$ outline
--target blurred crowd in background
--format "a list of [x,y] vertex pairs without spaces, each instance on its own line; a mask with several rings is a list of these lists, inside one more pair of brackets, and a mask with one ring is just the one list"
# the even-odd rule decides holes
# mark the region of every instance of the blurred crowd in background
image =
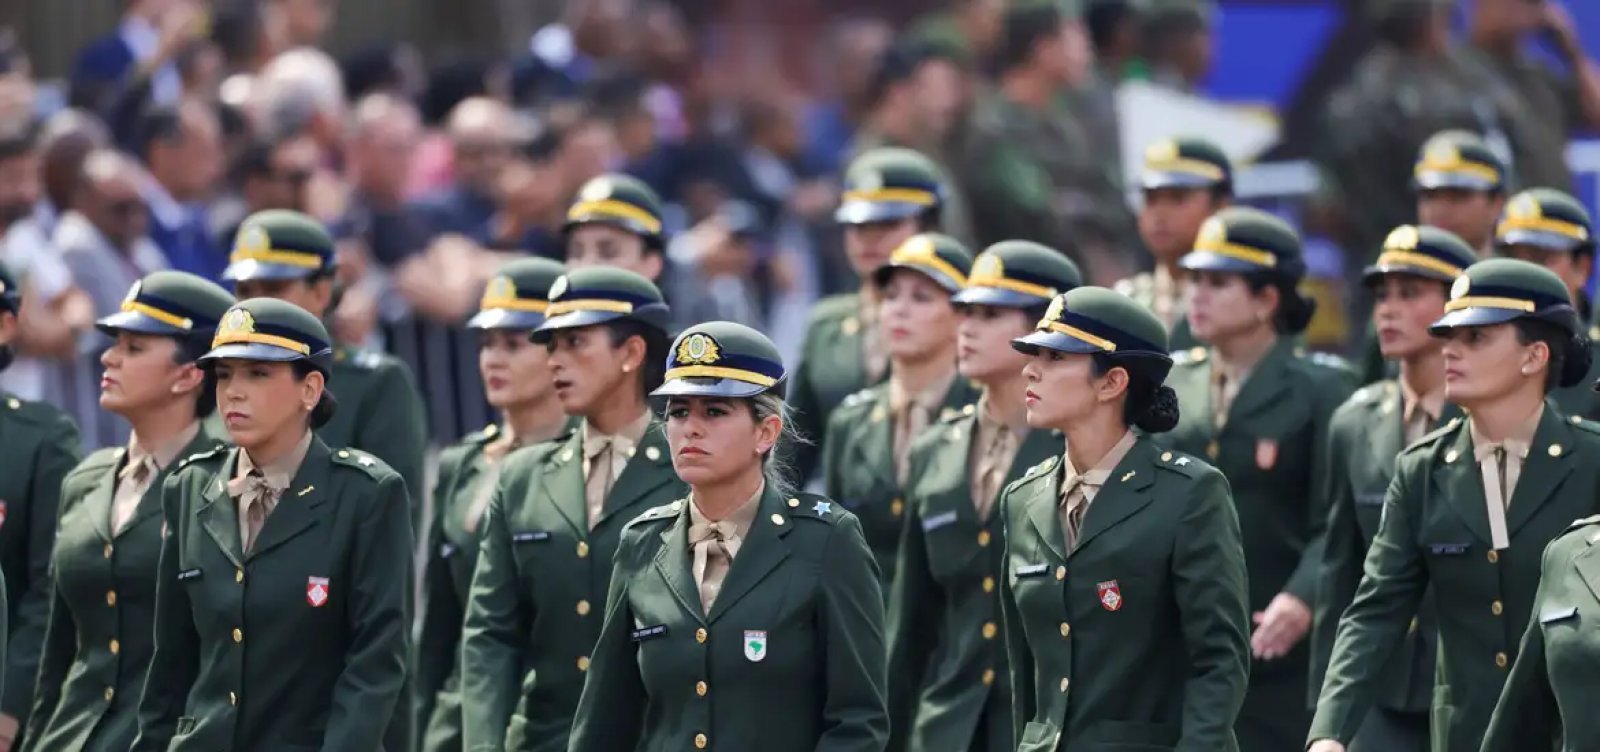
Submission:
[[[794,356],[813,300],[856,286],[832,220],[843,166],[862,149],[889,144],[919,149],[946,169],[955,189],[946,229],[975,248],[1012,237],[1038,240],[1073,256],[1104,286],[1149,266],[1125,182],[1117,89],[1131,80],[1202,99],[1214,59],[1219,8],[1204,0],[1067,0],[1059,23],[1040,24],[1025,0],[795,4],[806,37],[783,36],[777,64],[740,67],[738,26],[698,1],[584,0],[570,2],[512,55],[488,39],[478,54],[428,55],[403,40],[332,49],[326,39],[342,7],[333,0],[120,0],[121,21],[80,50],[63,77],[34,76],[29,40],[13,32],[0,41],[0,256],[26,279],[18,363],[0,376],[1,388],[72,411],[90,449],[126,439],[96,404],[101,339],[91,322],[115,309],[134,279],[169,266],[217,279],[243,216],[266,208],[296,208],[326,221],[340,241],[340,301],[330,323],[341,341],[398,353],[416,368],[441,442],[482,423],[477,378],[447,378],[467,339],[460,329],[493,269],[511,254],[564,257],[563,215],[580,184],[606,171],[626,171],[653,186],[668,206],[665,290],[679,321],[735,320],[761,328]],[[1346,267],[1360,267],[1380,231],[1407,220],[1409,165],[1424,138],[1446,127],[1472,128],[1502,146],[1519,179],[1572,190],[1562,155],[1574,133],[1600,125],[1600,76],[1583,51],[1578,26],[1553,1],[1477,0],[1464,9],[1444,0],[1372,0],[1338,5],[1362,33],[1304,82],[1317,116],[1285,124],[1327,177],[1301,222],[1344,250]]]

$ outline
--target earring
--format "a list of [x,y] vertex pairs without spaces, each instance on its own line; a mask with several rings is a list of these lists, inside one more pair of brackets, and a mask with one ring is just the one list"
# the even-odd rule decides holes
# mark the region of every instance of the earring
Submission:
[[623,364],[622,369],[623,373],[631,373],[632,368],[631,365]]

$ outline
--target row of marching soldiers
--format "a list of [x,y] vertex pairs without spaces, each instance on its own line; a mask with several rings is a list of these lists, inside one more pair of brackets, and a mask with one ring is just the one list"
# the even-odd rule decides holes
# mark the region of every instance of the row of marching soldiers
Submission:
[[[132,444],[77,459],[75,429],[52,407],[7,398],[0,412],[0,560],[10,598],[0,749],[57,750],[888,750],[1427,750],[1588,749],[1600,744],[1600,724],[1583,710],[1600,654],[1593,630],[1600,607],[1600,431],[1583,292],[1595,249],[1589,216],[1572,197],[1541,188],[1505,197],[1504,170],[1480,141],[1450,132],[1430,141],[1414,170],[1419,216],[1441,223],[1396,228],[1365,273],[1381,370],[1366,386],[1344,362],[1299,347],[1315,305],[1297,290],[1307,272],[1299,235],[1273,215],[1229,205],[1233,169],[1216,145],[1195,137],[1157,144],[1146,154],[1140,227],[1159,267],[1112,290],[1086,285],[1068,258],[1034,242],[1004,241],[974,254],[937,230],[946,188],[930,161],[904,149],[870,151],[852,164],[838,217],[862,292],[817,305],[800,362],[790,369],[762,332],[714,321],[672,335],[656,274],[663,245],[659,202],[638,181],[610,175],[587,185],[568,215],[568,245],[609,247],[618,266],[569,268],[535,258],[512,261],[488,285],[475,318],[485,392],[504,419],[443,452],[428,521],[416,520],[405,435],[422,416],[393,363],[336,346],[320,320],[332,296],[332,243],[321,226],[293,212],[263,212],[244,223],[227,273],[242,298],[183,272],[152,273],[98,326],[115,341],[104,357],[101,405],[133,424]],[[16,281],[0,269],[0,344],[16,329]],[[422,606],[413,603],[412,550],[420,537],[426,556]]]

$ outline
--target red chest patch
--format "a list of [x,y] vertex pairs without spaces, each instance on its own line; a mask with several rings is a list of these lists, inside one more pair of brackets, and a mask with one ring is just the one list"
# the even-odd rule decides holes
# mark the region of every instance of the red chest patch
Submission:
[[1118,582],[1113,580],[1097,583],[1096,587],[1100,601],[1105,610],[1113,612],[1120,610],[1123,600]]
[[321,607],[326,604],[330,596],[330,588],[329,579],[324,577],[309,577],[306,595],[308,603],[313,607]]
[[7,504],[5,500],[0,500],[0,526],[4,525],[6,518]]

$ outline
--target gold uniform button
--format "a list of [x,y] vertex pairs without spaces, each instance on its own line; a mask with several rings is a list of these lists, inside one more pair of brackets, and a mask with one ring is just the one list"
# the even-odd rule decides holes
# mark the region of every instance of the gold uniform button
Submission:
[[708,737],[703,733],[697,733],[694,738],[694,744],[697,749],[705,749],[708,745]]
[[781,526],[785,524],[784,516],[778,513],[771,514],[771,520],[775,526]]
[[994,669],[986,669],[982,676],[982,683],[985,685],[991,685],[995,682],[996,675]]
[[978,533],[977,542],[980,547],[987,547],[990,543],[992,537],[989,531],[983,530]]
[[703,628],[699,628],[696,630],[695,637],[697,643],[703,644],[707,642],[708,636],[707,630]]
[[120,654],[120,644],[118,640],[114,638],[110,640],[109,647],[110,652],[114,655]]
[[1061,622],[1059,629],[1060,633],[1063,638],[1066,638],[1070,636],[1071,630],[1070,624],[1066,622]]
[[796,498],[791,498],[786,501],[788,508],[798,508],[801,502]]
[[588,544],[583,541],[579,541],[576,548],[576,553],[579,558],[587,558],[590,549]]
[[1549,455],[1554,458],[1559,458],[1563,452],[1563,447],[1559,444],[1552,444],[1548,449]]
[[103,694],[105,701],[109,702],[113,699],[115,692],[114,688],[109,686],[105,688],[105,689]]
[[580,600],[576,605],[576,611],[581,617],[590,614],[591,606],[588,600]]
[[1447,464],[1455,462],[1459,455],[1458,451],[1454,449],[1447,451],[1444,459]]
[[1498,551],[1490,549],[1486,554],[1487,560],[1491,563],[1497,563],[1499,559]]
[[1060,691],[1064,693],[1068,690],[1070,682],[1068,678],[1064,677],[1060,680],[1059,685]]
[[243,583],[245,573],[242,569],[236,569],[235,578],[235,583]]
[[1503,602],[1496,600],[1491,603],[1491,613],[1496,616],[1503,614]]
[[1172,458],[1172,452],[1164,452],[1159,459],[1163,462],[1170,462]]
[[106,592],[106,602],[108,606],[113,607],[116,605],[117,597],[114,589]]
[[112,558],[114,549],[112,544],[106,544],[103,549],[103,557],[108,560]]
[[695,686],[696,695],[703,697],[707,695],[708,691],[708,684],[704,681],[698,681]]
[[1057,566],[1055,573],[1055,579],[1062,582],[1066,577],[1067,571],[1065,566]]
[[993,640],[997,633],[997,625],[993,622],[985,622],[982,628],[983,637],[988,640]]
[[995,585],[995,581],[993,577],[985,577],[982,582],[982,588],[985,593],[993,592]]
[[589,669],[590,663],[589,657],[585,656],[579,656],[576,662],[577,667],[580,672],[585,672]]
[[235,628],[232,632],[232,638],[235,643],[241,643],[243,638],[242,630]]
[[1502,652],[1498,652],[1495,656],[1495,665],[1500,668],[1504,669],[1508,664],[1508,657],[1506,653]]
[[238,702],[237,694],[231,690],[228,696],[230,705],[237,706]]
[[897,518],[903,515],[905,507],[904,499],[896,498],[891,503],[890,508],[891,514]]

